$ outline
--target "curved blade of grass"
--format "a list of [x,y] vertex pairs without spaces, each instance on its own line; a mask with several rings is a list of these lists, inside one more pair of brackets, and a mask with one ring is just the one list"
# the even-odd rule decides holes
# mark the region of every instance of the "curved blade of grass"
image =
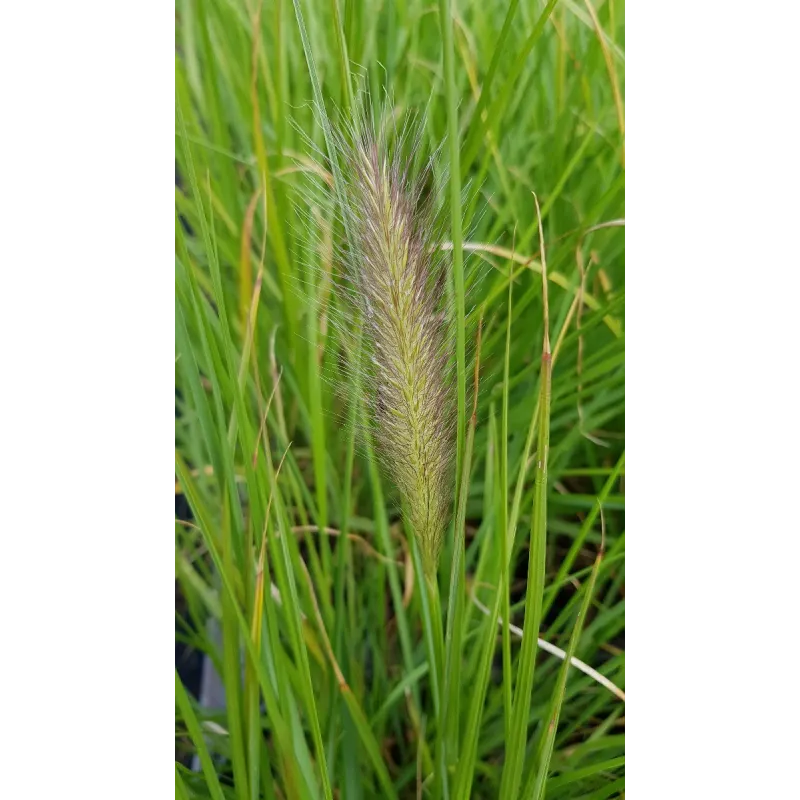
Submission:
[[[243,800],[249,796],[244,733],[240,693],[241,670],[236,626],[231,624],[231,610],[229,600],[225,595],[222,599],[223,637],[223,681],[226,688],[226,710],[229,724],[231,757],[238,796]],[[225,568],[232,571],[234,561],[241,561],[241,519],[239,513],[233,513],[228,501],[233,473],[229,448],[222,447],[228,457],[222,467],[229,476],[229,481],[222,484],[223,505],[221,546]],[[201,328],[208,325],[208,318],[197,299],[197,287],[192,281],[192,271],[185,273],[189,276],[194,306]],[[206,245],[210,263],[218,265],[215,255],[213,224],[210,231],[206,230]],[[199,198],[193,164],[187,146],[186,151],[190,178],[195,196]],[[218,270],[212,269],[212,284],[217,297],[221,296]],[[228,333],[225,343],[228,356],[227,361],[232,373],[232,363],[230,338]],[[223,334],[227,332],[227,322],[223,310],[221,318]],[[205,340],[210,346],[213,341],[213,334],[209,332]],[[219,412],[221,405],[218,393],[215,398]],[[180,103],[177,110],[182,123]],[[218,384],[214,390],[220,391]],[[208,352],[212,352],[213,348],[209,347]]]
[[388,772],[376,740],[362,709],[345,679],[337,662],[327,634],[308,570],[301,562],[308,582],[317,624],[320,631],[325,649],[335,674],[339,690],[348,708],[349,712],[380,781],[381,785],[388,796],[396,800],[397,795]]
[[[334,31],[336,35],[337,51],[339,59],[341,83],[342,85],[342,103],[344,112],[347,113],[352,109],[352,81],[350,73],[349,61],[346,41],[342,24],[341,15],[339,5],[339,0],[331,0],[334,17]],[[347,6],[352,5],[348,1]]]
[[625,461],[625,452],[623,451],[612,471],[605,482],[591,509],[582,523],[579,533],[575,538],[567,554],[559,566],[557,573],[553,580],[554,587],[549,589],[544,604],[544,614],[549,610],[555,598],[557,586],[561,584],[568,574],[577,556],[603,507],[606,500],[617,480],[624,469]]
[[416,685],[429,671],[429,663],[425,661],[409,673],[404,676],[386,698],[381,706],[371,719],[370,724],[373,729],[381,721],[392,707],[404,696],[407,689],[412,686]]
[[[260,783],[262,778],[260,756],[263,747],[258,682],[251,664],[246,663],[244,684],[246,701],[246,722],[248,733],[248,760],[251,800],[258,800]],[[262,651],[262,639],[265,584],[270,586],[270,576],[266,545],[270,511],[272,503],[271,495],[267,504],[266,516],[255,579],[251,635],[257,653]],[[263,778],[267,785],[271,787],[271,775],[268,765],[264,771]],[[285,453],[277,469],[279,474],[285,457]],[[268,402],[267,413],[273,397],[274,391]]]
[[[544,219],[552,208],[555,201],[560,195],[570,177],[584,158],[585,153],[589,146],[595,138],[595,131],[591,129],[585,135],[578,148],[568,163],[542,207],[542,218]],[[522,247],[526,247],[533,237],[536,230],[535,220],[531,225],[524,233],[521,239]]]
[[180,800],[190,800],[190,796],[181,776],[176,763],[175,771],[176,797]]
[[259,2],[252,24],[252,46],[250,87],[252,135],[258,168],[259,183],[263,185],[265,196],[265,219],[278,269],[278,275],[284,308],[284,317],[292,340],[297,332],[296,326],[299,316],[297,310],[297,300],[291,289],[291,284],[294,277],[281,219],[281,207],[267,156],[258,97],[258,74],[257,67],[261,38],[259,29],[261,5]]
[[[301,9],[300,0],[293,0],[294,9],[310,79],[317,117],[322,128],[334,181],[334,187],[339,201],[342,208],[347,208],[343,181],[337,157],[332,130],[328,116],[317,71],[316,64]],[[349,224],[344,214],[343,221],[348,240],[350,239]]]
[[313,683],[311,676],[308,653],[303,634],[303,622],[300,610],[300,601],[294,573],[294,561],[300,559],[295,538],[291,535],[291,529],[280,493],[277,488],[275,473],[272,467],[270,452],[265,450],[265,460],[268,465],[268,475],[273,496],[280,535],[272,538],[272,543],[277,539],[280,558],[276,558],[275,569],[277,582],[281,595],[286,600],[283,604],[289,624],[292,646],[299,663],[300,685],[306,712],[311,729],[312,738],[324,795],[328,800],[332,800],[333,796]]
[[625,164],[625,138],[624,107],[618,83],[615,66],[607,43],[608,37],[605,35],[594,8],[589,0],[584,1],[595,28],[608,73],[614,99],[621,142],[621,160],[623,168]]
[[[225,593],[221,599],[222,615],[223,667],[222,679],[225,690],[226,708],[235,787],[239,797],[245,800],[249,798],[245,733],[241,706],[243,702],[239,634],[236,626],[233,606],[236,602],[235,596]],[[224,571],[232,576],[235,572],[229,508],[230,502],[227,490],[223,495],[222,534],[222,563]]]
[[[210,795],[215,800],[225,800],[217,775],[216,770],[207,747],[198,721],[190,700],[176,669],[175,674],[175,699],[197,753]],[[176,781],[179,776],[176,769]]]
[[556,777],[547,781],[547,791],[554,790],[599,773],[614,770],[624,765],[625,761],[625,756],[618,757],[595,763],[589,766],[569,771],[563,772]]
[[611,782],[606,786],[592,793],[585,796],[584,800],[605,800],[609,798],[623,797],[625,782],[623,777]]
[[[463,251],[481,254],[486,253],[508,259],[524,267],[512,275],[512,279],[516,279],[526,268],[537,274],[541,274],[541,263],[532,257],[526,256],[503,247],[495,245],[469,241],[462,244]],[[548,280],[559,287],[569,290],[577,296],[580,290],[578,285],[574,285],[565,275],[556,271],[548,271]],[[607,315],[601,319],[616,337],[622,337],[622,328],[619,320],[613,316]],[[601,305],[595,297],[587,293],[582,297],[585,305],[595,311],[601,309]],[[507,288],[504,282],[491,291],[487,299],[488,305]],[[452,247],[452,243],[444,242],[441,247],[446,250]]]
[[357,729],[362,742],[375,769],[387,797],[397,800],[397,795],[376,741],[373,733],[361,707],[349,686],[340,687],[346,704]]
[[[501,30],[494,47],[489,67],[481,87],[479,100],[473,113],[472,119],[482,121],[477,123],[485,128],[482,118],[490,96],[490,90],[502,55],[505,51],[506,40],[510,32],[516,11],[520,0],[510,0]],[[470,165],[465,163],[464,178]],[[466,141],[470,142],[471,137]]]
[[519,79],[528,57],[536,42],[542,34],[544,27],[558,0],[550,0],[542,12],[518,55],[510,72],[501,90],[489,108],[485,123],[483,115],[477,116],[476,123],[465,145],[465,154],[462,166],[463,174],[467,174],[475,159],[480,149],[486,130],[490,130],[495,134],[501,123],[504,111],[507,107],[513,90],[517,88]]
[[[237,594],[231,574],[227,571],[217,546],[215,536],[211,533],[214,529],[213,521],[184,461],[176,450],[176,472],[201,530],[210,556],[219,575],[223,589],[231,601],[231,609],[238,631],[241,636],[251,663],[256,672],[268,715],[273,725],[277,747],[281,752],[289,781],[304,788],[303,797],[317,797],[315,778],[303,768],[307,760],[297,756],[297,744],[292,738],[286,722],[280,711],[279,701],[262,659],[249,634],[250,628],[236,600]],[[300,782],[297,770],[303,775],[304,783]],[[290,699],[284,695],[283,700],[288,703]]]
[[[601,673],[598,672],[587,664],[574,657],[571,662],[573,666],[607,689],[624,702],[625,696],[623,691]],[[562,661],[566,659],[566,651],[539,637],[537,643],[539,648]],[[473,602],[485,615],[490,615],[491,611],[473,596]],[[510,630],[519,638],[523,638],[524,630],[514,625],[509,625]],[[498,624],[502,624],[503,620],[498,620]]]

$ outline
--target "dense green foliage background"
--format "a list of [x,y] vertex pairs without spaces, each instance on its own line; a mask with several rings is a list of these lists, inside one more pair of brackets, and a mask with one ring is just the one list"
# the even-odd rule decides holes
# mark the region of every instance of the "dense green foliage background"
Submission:
[[[605,798],[624,794],[624,701],[590,677],[541,650],[527,667],[518,635],[482,611],[498,607],[500,618],[526,631],[540,601],[540,638],[574,654],[624,689],[624,3],[460,1],[449,3],[320,0],[178,0],[177,10],[176,103],[176,491],[188,504],[175,525],[179,640],[211,657],[226,685],[226,710],[201,709],[176,674],[176,791],[180,797],[502,797]],[[388,92],[396,116],[424,111],[426,157],[444,142],[439,158],[444,200],[461,197],[456,216],[463,222],[464,291],[455,284],[453,314],[464,298],[466,417],[470,417],[478,328],[481,332],[478,392],[465,507],[463,562],[450,528],[440,566],[438,598],[425,593],[413,541],[371,438],[362,434],[348,350],[336,324],[344,298],[337,288],[342,232],[330,205],[314,200],[332,183],[308,59],[313,59],[328,116],[347,118],[358,86],[383,102]],[[528,553],[534,540],[544,321],[541,256],[533,191],[542,208],[553,362],[544,559],[529,569]],[[429,636],[439,612],[445,655],[432,672]],[[508,588],[504,590],[503,531],[509,531]],[[219,622],[222,643],[210,635],[209,618]],[[530,696],[521,688],[524,673],[533,678]],[[195,753],[202,771],[186,768]],[[518,758],[519,777],[505,766]],[[308,34],[304,51],[298,13]]]

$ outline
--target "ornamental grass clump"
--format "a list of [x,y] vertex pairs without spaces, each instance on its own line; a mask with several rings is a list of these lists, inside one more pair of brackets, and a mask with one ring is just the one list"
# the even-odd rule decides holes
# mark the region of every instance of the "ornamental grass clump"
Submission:
[[[345,223],[349,240],[347,266],[363,325],[363,366],[370,413],[383,464],[402,494],[408,520],[419,543],[426,577],[434,578],[449,515],[454,438],[449,322],[444,304],[445,274],[434,195],[426,188],[432,165],[415,173],[410,155],[404,155],[404,136],[390,149],[385,133],[364,124],[352,132],[343,150]],[[405,151],[414,153],[418,141]]]

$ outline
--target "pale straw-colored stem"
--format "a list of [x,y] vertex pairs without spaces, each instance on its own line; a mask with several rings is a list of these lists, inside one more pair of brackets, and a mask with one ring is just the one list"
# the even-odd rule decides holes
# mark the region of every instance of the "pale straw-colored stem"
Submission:
[[[574,657],[569,661],[573,666],[607,689],[624,702],[626,694],[610,680],[581,660]],[[537,641],[539,648],[563,661],[566,657],[565,651],[537,636]],[[476,607],[487,616],[491,615],[490,609],[480,602],[473,594],[471,598]],[[510,622],[508,626],[511,633],[522,639],[524,630]],[[498,623],[502,628],[503,622],[502,618],[498,618]]]

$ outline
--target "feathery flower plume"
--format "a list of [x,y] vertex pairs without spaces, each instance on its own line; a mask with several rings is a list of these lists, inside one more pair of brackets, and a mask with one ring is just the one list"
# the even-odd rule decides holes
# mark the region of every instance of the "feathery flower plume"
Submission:
[[404,136],[390,148],[385,134],[362,122],[351,132],[350,143],[341,142],[344,156],[346,206],[344,210],[351,246],[347,261],[356,299],[363,317],[366,373],[372,419],[385,466],[404,498],[410,522],[420,546],[426,576],[434,578],[449,514],[450,478],[454,433],[447,315],[443,307],[445,271],[437,235],[437,217],[433,200],[424,189],[431,165],[414,175],[410,156],[403,154]]

